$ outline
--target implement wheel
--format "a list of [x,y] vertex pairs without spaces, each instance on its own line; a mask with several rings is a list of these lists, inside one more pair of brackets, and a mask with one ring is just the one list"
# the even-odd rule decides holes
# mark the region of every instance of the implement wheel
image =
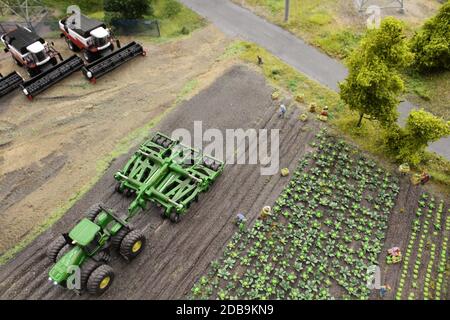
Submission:
[[66,239],[62,236],[57,236],[59,237],[55,238],[48,248],[46,254],[50,261],[54,263],[56,262],[59,254],[62,250],[67,244]]
[[180,215],[174,212],[170,214],[170,221],[174,223],[178,223],[181,220]]
[[124,237],[120,245],[119,253],[127,260],[132,260],[142,252],[145,246],[146,242],[146,238],[140,230],[132,230]]
[[86,288],[89,293],[93,295],[99,296],[105,292],[111,285],[114,279],[114,273],[113,269],[109,266],[104,264],[96,268],[90,275],[87,282]]

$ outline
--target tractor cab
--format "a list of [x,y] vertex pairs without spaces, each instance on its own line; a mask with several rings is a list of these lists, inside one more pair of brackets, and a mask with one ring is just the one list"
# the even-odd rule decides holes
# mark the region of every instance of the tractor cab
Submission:
[[100,244],[101,235],[100,233],[101,227],[88,219],[84,218],[71,230],[69,234],[69,238],[71,239],[73,244],[80,245],[78,246],[84,247],[88,254],[92,254],[99,248]]

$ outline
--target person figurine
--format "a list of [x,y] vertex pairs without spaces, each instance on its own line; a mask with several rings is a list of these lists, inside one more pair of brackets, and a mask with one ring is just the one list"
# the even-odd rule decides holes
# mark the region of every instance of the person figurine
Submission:
[[325,106],[322,111],[321,113],[321,117],[322,116],[326,118],[328,118],[328,106]]
[[258,55],[257,57],[258,63],[258,65],[262,65],[263,64],[263,60],[261,56]]
[[421,181],[420,181],[422,185],[423,185],[429,181],[430,180],[430,176],[427,172],[423,171],[421,175]]
[[284,116],[287,110],[284,104],[281,104],[279,110],[279,118],[284,118]]

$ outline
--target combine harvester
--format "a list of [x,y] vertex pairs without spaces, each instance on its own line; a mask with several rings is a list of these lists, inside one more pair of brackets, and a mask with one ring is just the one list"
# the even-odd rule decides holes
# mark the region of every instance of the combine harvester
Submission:
[[[9,32],[1,36],[1,40],[5,46],[5,52],[10,52],[14,62],[21,67],[25,68],[31,79],[22,83],[21,85],[23,93],[31,100],[35,96],[76,71],[80,70],[84,64],[81,58],[75,55],[64,61],[61,55],[48,43],[45,40],[29,29],[18,25],[15,30]],[[58,64],[58,56],[61,62]]]
[[129,207],[128,212],[125,216],[118,216],[112,211],[98,204],[89,209],[83,219],[68,233],[55,239],[48,249],[47,256],[54,264],[49,273],[49,279],[52,283],[74,291],[80,294],[84,291],[94,295],[101,295],[110,287],[114,279],[114,271],[108,264],[111,259],[111,250],[117,250],[122,257],[129,261],[138,256],[145,247],[146,239],[141,231],[133,229],[129,224],[132,219],[141,209],[145,210],[146,203],[150,201],[164,207],[164,214],[171,217],[172,221],[179,222],[179,217],[187,210],[192,202],[198,200],[198,194],[208,190],[210,186],[222,172],[224,167],[223,163],[218,160],[187,147],[177,141],[157,132],[152,138],[143,144],[129,161],[123,170],[117,173],[115,177],[119,182],[118,190],[131,195],[135,193],[136,197]]
[[[88,64],[83,69],[83,74],[94,84],[97,79],[128,61],[140,55],[146,56],[146,53],[141,45],[133,41],[122,48],[119,40],[115,39],[111,32],[103,22],[91,19],[83,15],[74,14],[59,21],[59,27],[62,32],[60,37],[64,37],[70,50],[77,52],[81,51],[84,59]],[[116,44],[118,49],[115,52],[114,43]]]

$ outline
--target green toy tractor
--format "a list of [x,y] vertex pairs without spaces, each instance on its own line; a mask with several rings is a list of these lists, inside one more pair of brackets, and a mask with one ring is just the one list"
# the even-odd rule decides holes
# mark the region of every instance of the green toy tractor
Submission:
[[124,259],[131,260],[141,253],[147,241],[141,231],[131,229],[128,225],[127,219],[122,219],[101,205],[97,204],[90,208],[85,215],[69,233],[56,238],[47,250],[47,256],[55,264],[49,272],[49,280],[53,283],[80,293],[84,290],[94,295],[100,295],[108,289],[114,280],[114,271],[109,265],[111,250],[117,250]]
[[109,265],[111,250],[117,250],[122,257],[128,260],[135,258],[144,248],[146,239],[140,231],[134,230],[129,226],[129,222],[141,209],[145,210],[148,202],[152,202],[163,209],[162,215],[169,218],[174,222],[178,222],[181,216],[198,197],[199,193],[207,191],[211,185],[223,171],[224,166],[223,162],[184,145],[160,133],[156,133],[147,141],[141,145],[122,170],[116,173],[115,177],[118,182],[117,191],[130,196],[135,194],[135,198],[130,204],[127,215],[123,217],[116,216],[114,212],[105,208],[101,205],[94,205],[69,233],[56,238],[48,249],[47,254],[50,260],[55,263],[49,272],[49,280],[54,284],[73,290],[78,293],[85,291],[95,295],[100,295],[110,287],[114,279],[113,269]]

